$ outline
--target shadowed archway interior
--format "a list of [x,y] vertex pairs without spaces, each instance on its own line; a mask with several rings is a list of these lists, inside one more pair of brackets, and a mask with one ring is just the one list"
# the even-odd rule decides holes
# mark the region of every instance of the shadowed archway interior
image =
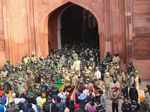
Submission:
[[[60,7],[54,11],[49,15],[49,22],[48,26],[49,30],[49,49],[58,48],[62,48],[66,46],[64,45],[74,45],[83,44],[89,46],[87,47],[98,48],[99,50],[99,40],[98,25],[97,21],[94,15],[89,11],[82,7],[72,3],[68,3]],[[55,39],[58,42],[54,42]],[[57,48],[55,44],[57,43]],[[56,37],[51,37],[54,36]],[[57,26],[54,26],[55,25]],[[54,46],[56,47],[53,47]]]
[[62,13],[61,18],[61,41],[62,47],[66,45],[66,44],[70,44],[72,45],[82,43],[86,44],[90,47],[92,47],[97,48],[99,45],[99,40],[97,22],[94,16],[88,11],[79,6],[75,5],[72,5],[69,7]]

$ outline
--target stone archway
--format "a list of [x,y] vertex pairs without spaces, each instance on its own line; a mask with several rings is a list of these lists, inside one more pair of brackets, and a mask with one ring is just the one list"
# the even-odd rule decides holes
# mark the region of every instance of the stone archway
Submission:
[[67,43],[72,44],[78,42],[76,43],[88,44],[88,46],[99,49],[99,36],[98,27],[98,23],[95,16],[89,11],[82,7],[78,5],[71,3],[69,3],[62,6],[51,13],[49,14],[48,25],[48,37],[49,43],[48,41],[49,47],[49,49],[61,48],[63,46]]
[[[97,21],[98,27],[98,33],[100,38],[99,41],[99,47],[101,50],[100,54],[100,58],[104,58],[103,57],[106,51],[106,41],[107,33],[105,15],[106,12],[103,12],[104,8],[103,10],[102,4],[98,5],[99,4],[94,4],[97,6],[90,6],[92,5],[88,3],[90,2],[85,1],[81,2],[77,2],[76,0],[66,0],[66,1],[59,4],[54,5],[53,7],[49,7],[51,2],[48,2],[47,5],[44,6],[44,9],[40,9],[40,12],[38,12],[37,16],[35,16],[37,24],[36,25],[36,53],[37,55],[46,57],[49,53],[49,45],[53,49],[54,47],[54,49],[58,47],[58,41],[56,37],[57,37],[57,33],[58,29],[57,25],[58,21],[57,22],[58,14],[59,16],[61,10],[70,4],[74,4],[79,6],[87,10],[92,13],[95,17]],[[48,23],[49,19],[50,19],[51,22],[50,23],[51,28],[49,30],[48,27]],[[51,40],[50,42],[51,44],[48,45],[48,40]],[[51,15],[51,18],[48,16]],[[97,10],[98,8],[99,10],[99,11]],[[50,35],[52,36],[48,36],[48,35]],[[49,39],[48,37],[49,37],[51,38]],[[39,15],[41,16],[38,16]]]

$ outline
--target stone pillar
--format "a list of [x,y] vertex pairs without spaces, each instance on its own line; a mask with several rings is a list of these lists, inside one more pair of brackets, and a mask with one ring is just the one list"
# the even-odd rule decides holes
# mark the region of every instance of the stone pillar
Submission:
[[104,17],[105,32],[105,53],[108,52],[112,53],[112,42],[111,33],[111,29],[110,24],[111,26],[110,15],[110,7],[109,3],[110,5],[110,0],[104,0],[104,11],[105,15],[104,13],[105,17],[104,15],[105,19]]
[[132,21],[133,13],[133,1],[131,0],[125,0],[125,23],[126,27],[125,25],[126,31],[126,53],[127,61],[126,59],[127,63],[131,60],[133,53],[132,55],[133,51],[132,45],[133,31],[133,19]]
[[24,0],[26,1],[27,11],[27,25],[28,29],[27,27],[28,31],[28,36],[29,34],[28,39],[28,43],[29,51],[28,55],[36,54],[36,45],[35,41],[36,43],[35,33],[35,29],[34,14],[34,4],[33,0]]

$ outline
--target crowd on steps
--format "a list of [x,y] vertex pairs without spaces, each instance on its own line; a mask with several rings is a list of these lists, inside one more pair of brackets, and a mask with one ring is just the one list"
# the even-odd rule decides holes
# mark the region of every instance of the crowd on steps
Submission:
[[119,56],[119,54],[112,55],[111,53],[107,52],[103,60],[100,60],[99,55],[99,50],[83,45],[73,45],[71,46],[67,46],[62,49],[58,49],[52,50],[47,58],[39,57],[34,55],[30,56],[26,56],[22,58],[22,62],[13,66],[8,60],[0,71],[0,112],[107,112],[106,103],[107,100],[111,100],[112,112],[119,112],[118,106],[120,99],[122,100],[121,107],[121,112],[150,112],[150,85],[148,85],[144,88],[141,89],[140,86],[141,81],[140,78],[140,74],[131,61],[124,70],[121,66],[121,62],[122,60]]

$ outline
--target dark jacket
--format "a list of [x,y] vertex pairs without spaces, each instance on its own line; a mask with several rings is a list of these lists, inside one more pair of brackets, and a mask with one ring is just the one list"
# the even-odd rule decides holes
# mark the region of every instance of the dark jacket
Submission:
[[129,103],[123,102],[121,108],[122,112],[131,112],[131,104]]
[[131,87],[129,91],[129,96],[131,100],[139,101],[138,100],[138,92],[136,88],[135,87]]

